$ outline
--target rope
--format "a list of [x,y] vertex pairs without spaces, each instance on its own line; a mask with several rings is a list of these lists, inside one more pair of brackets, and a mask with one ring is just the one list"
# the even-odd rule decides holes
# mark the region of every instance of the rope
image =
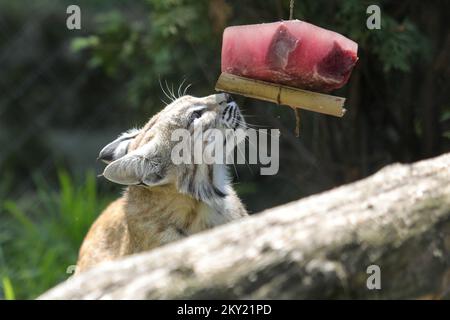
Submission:
[[[296,122],[295,133],[296,137],[299,137],[300,133],[300,110],[297,108],[293,108],[295,113]],[[295,0],[290,0],[290,7],[289,20],[293,20],[293,18],[294,4]]]
[[290,0],[290,9],[289,20],[292,20],[293,18],[293,14],[294,4],[295,0]]

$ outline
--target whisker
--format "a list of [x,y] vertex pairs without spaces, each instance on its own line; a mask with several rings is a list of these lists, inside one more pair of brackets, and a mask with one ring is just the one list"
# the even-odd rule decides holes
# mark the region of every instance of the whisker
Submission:
[[250,138],[246,135],[245,138],[247,142],[248,140],[249,146],[251,146],[256,150],[257,150],[256,146],[251,142]]
[[246,129],[252,129],[254,128],[250,127],[248,123],[235,119],[236,122],[240,125]]
[[235,166],[234,161],[232,164],[237,178],[240,179],[240,178],[237,171],[236,164]]
[[164,99],[160,98],[161,102],[163,102],[165,105],[166,107],[168,104]]
[[160,87],[164,94],[169,100],[169,101],[173,101],[166,91],[165,91],[161,82],[161,78],[159,78],[159,81]]
[[238,145],[236,145],[236,148],[239,153],[243,158],[246,165],[252,174],[253,174],[253,172],[251,168],[247,162],[245,157],[242,153]]
[[260,130],[263,129],[270,129],[270,127],[255,128],[250,125],[247,123],[240,122],[239,120],[236,120],[238,124],[239,124],[243,127],[245,128],[243,129],[254,129],[259,131],[257,132],[260,132],[269,136],[271,136],[272,135],[268,132],[270,131],[266,132]]
[[238,123],[246,129],[254,129],[259,131],[257,132],[260,132],[269,136],[271,136],[272,135],[268,132],[261,131],[261,129],[270,129],[270,127],[266,126],[253,127],[254,125],[246,123],[243,123],[238,120],[236,120]]
[[[234,163],[234,162],[233,160],[232,164],[237,178],[239,179],[239,177],[236,166]],[[230,129],[232,128],[227,124],[225,122],[225,126]],[[226,160],[228,155],[225,153],[225,160]]]
[[[235,147],[244,160],[245,163],[248,168],[253,175],[253,171],[250,167],[246,160],[244,155],[242,154],[241,150],[240,150],[238,145],[235,146],[237,147]],[[227,123],[226,126],[230,129],[232,129]],[[233,164],[234,166],[234,161]]]
[[172,93],[172,95],[174,98],[175,101],[177,99],[175,94],[174,91],[174,85],[172,82],[171,87],[172,90],[171,91]]
[[188,84],[185,88],[183,92],[183,96],[186,95],[186,94],[188,90],[192,85],[192,83]]
[[[246,124],[253,127],[268,128],[270,127],[266,125],[259,125],[246,122],[245,122]],[[238,121],[240,121],[239,119]]]
[[241,111],[241,115],[245,118],[249,117],[254,118],[262,118],[266,117],[264,115],[260,115],[248,114],[242,112],[242,109]]
[[166,83],[167,92],[169,92],[169,94],[172,98],[172,101],[175,101],[175,96],[173,95],[173,91],[170,91],[170,87],[167,81],[168,80],[163,81]]
[[175,99],[172,92],[171,93],[169,85],[167,81],[168,80],[163,81],[165,82],[165,86],[168,93],[171,101],[174,101]]
[[258,130],[258,133],[261,133],[266,135],[270,137],[271,137],[271,135],[268,130],[267,132],[260,130]]
[[181,96],[181,89],[186,80],[186,78],[184,78],[182,82],[180,84],[177,91],[178,97],[179,99]]
[[250,129],[254,129],[248,126],[244,123],[237,123],[242,127],[243,127],[243,129],[247,130]]

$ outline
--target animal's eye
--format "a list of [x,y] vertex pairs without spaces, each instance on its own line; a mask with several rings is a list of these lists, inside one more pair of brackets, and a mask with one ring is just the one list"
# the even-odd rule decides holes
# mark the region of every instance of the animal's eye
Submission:
[[189,125],[196,119],[200,118],[204,112],[206,110],[204,109],[198,109],[200,110],[196,110],[191,113],[189,119]]
[[191,117],[195,119],[200,118],[203,112],[202,110],[197,110],[193,112],[191,116]]

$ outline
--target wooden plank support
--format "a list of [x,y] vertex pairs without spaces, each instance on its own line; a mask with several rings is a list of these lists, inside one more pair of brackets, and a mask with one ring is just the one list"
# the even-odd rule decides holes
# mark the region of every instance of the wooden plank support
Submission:
[[342,117],[345,113],[344,104],[345,98],[305,90],[258,80],[251,79],[227,73],[222,73],[217,82],[215,88],[216,90],[245,96],[275,103],[282,105],[287,105],[294,108],[298,108],[339,117]]

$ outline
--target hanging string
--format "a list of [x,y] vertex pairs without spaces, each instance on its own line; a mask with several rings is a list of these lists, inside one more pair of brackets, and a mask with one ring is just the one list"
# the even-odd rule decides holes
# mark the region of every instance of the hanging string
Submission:
[[[296,137],[299,137],[300,135],[300,110],[297,108],[293,108],[294,112],[295,112],[296,124],[295,133]],[[289,20],[293,20],[293,18],[294,4],[295,0],[290,0],[290,7]]]
[[296,0],[290,0],[290,11],[289,20],[293,20],[293,16],[294,2]]

